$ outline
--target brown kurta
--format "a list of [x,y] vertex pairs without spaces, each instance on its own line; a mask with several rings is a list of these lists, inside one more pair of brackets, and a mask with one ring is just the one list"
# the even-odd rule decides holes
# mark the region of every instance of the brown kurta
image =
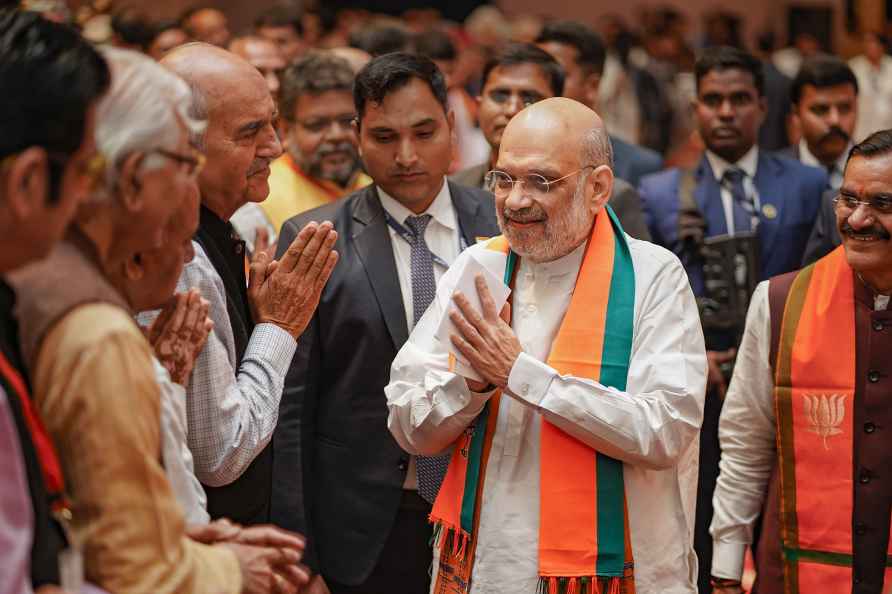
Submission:
[[[856,361],[856,387],[854,409],[855,440],[853,454],[854,472],[853,557],[853,594],[882,594],[890,529],[890,496],[892,492],[892,468],[890,464],[890,440],[892,436],[892,310],[876,311],[874,296],[867,286],[855,279]],[[756,565],[758,575],[754,590],[758,594],[783,594],[783,571],[779,514],[780,481],[776,466],[770,479],[763,515],[763,528],[757,551]],[[775,361],[785,301],[796,272],[772,279],[769,291],[772,334],[771,362]]]
[[202,545],[185,537],[183,512],[175,500],[160,461],[160,400],[152,363],[152,349],[131,317],[123,299],[105,280],[90,254],[90,244],[79,236],[58,245],[48,259],[14,274],[12,281],[19,295],[19,318],[24,354],[30,368],[35,403],[59,452],[72,504],[71,534],[83,545],[86,579],[116,594],[180,594],[195,593],[234,594],[242,590],[239,562],[227,547]]

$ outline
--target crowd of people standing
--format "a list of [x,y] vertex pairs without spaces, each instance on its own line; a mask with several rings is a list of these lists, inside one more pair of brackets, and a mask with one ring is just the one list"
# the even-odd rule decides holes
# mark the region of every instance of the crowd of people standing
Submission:
[[26,1],[0,11],[0,594],[274,594],[731,593],[886,593],[892,586],[889,456],[882,435],[892,424],[892,312],[892,74],[882,35],[865,34],[863,54],[846,63],[805,34],[783,51],[747,52],[732,14],[711,14],[702,38],[693,39],[681,14],[670,8],[643,12],[640,34],[617,17],[603,17],[596,28],[577,21],[506,16],[486,5],[457,25],[426,9],[394,17],[286,3],[263,12],[248,30],[233,36],[226,14],[210,5],[191,8],[176,21],[154,22],[136,8]]

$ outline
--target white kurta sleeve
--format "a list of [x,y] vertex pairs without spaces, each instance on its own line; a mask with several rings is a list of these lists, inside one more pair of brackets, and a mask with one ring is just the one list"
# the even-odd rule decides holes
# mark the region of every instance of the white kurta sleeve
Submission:
[[560,375],[556,370],[526,354],[522,354],[515,363],[508,380],[508,393],[519,401],[540,411],[547,420],[596,450],[628,464],[657,469],[673,467],[698,434],[702,421],[707,366],[703,337],[697,308],[686,274],[679,261],[675,257],[666,259],[646,285],[636,281],[636,290],[643,291],[636,315],[627,389],[623,392],[588,379]]
[[449,371],[449,349],[434,337],[443,311],[441,303],[451,304],[451,297],[444,288],[453,284],[453,280],[468,255],[465,251],[444,275],[440,282],[437,296],[413,330],[408,340],[400,350],[392,364],[390,382],[385,389],[389,409],[388,428],[403,449],[414,455],[435,455],[447,449],[482,410],[493,392],[480,394],[471,392],[464,377]]
[[738,355],[733,376],[724,402],[719,425],[719,438],[721,449],[720,473],[713,499],[714,513],[710,531],[714,541],[712,572],[714,576],[729,579],[741,579],[746,546],[752,543],[753,525],[760,512],[771,472],[776,459],[776,422],[773,392],[774,385],[770,360],[771,326],[767,282],[763,282],[755,290],[748,315],[744,337]]

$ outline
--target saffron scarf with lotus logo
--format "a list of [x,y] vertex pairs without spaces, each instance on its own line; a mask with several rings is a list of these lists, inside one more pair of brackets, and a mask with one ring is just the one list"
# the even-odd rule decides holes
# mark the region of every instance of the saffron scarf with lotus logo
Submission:
[[[853,446],[856,357],[854,278],[842,246],[798,273],[791,287],[784,309],[775,368],[775,398],[779,465],[781,488],[780,513],[785,592],[789,594],[820,592],[852,592],[852,536],[854,483]],[[887,560],[886,583],[892,583],[892,574]]]
[[[601,454],[543,419],[540,446],[539,592],[546,594],[616,594],[634,592],[633,567],[622,463]],[[634,271],[628,245],[614,213],[608,207],[596,217],[572,297],[547,362],[561,374],[592,379],[610,387],[625,391],[632,342],[635,295]],[[435,541],[440,551],[434,594],[464,594],[470,592],[482,493],[499,404],[498,392],[456,443],[448,471],[430,516],[435,526]],[[487,248],[507,254],[504,282],[511,285],[518,259],[502,236],[488,242]]]

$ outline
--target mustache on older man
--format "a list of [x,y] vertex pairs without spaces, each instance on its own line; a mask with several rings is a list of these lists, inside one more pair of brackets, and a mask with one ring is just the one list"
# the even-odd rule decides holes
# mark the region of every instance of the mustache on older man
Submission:
[[246,175],[248,177],[256,174],[270,167],[271,159],[265,158],[258,158],[253,161]]
[[845,220],[839,227],[840,234],[844,236],[847,235],[858,238],[874,238],[882,240],[886,240],[890,239],[890,232],[880,225],[876,224],[866,229],[856,230]]
[[526,223],[543,220],[547,220],[548,216],[544,209],[539,204],[534,205],[520,209],[511,209],[505,206],[502,210],[502,215],[504,219],[520,223]]

